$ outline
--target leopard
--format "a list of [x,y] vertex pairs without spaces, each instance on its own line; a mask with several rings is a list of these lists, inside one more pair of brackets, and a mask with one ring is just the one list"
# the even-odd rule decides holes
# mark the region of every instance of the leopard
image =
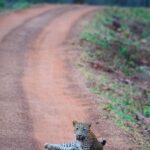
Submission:
[[91,123],[86,123],[75,121],[73,121],[74,132],[76,139],[75,141],[69,143],[57,144],[47,144],[47,142],[44,146],[46,149],[51,150],[103,150],[105,145],[106,145],[106,140],[99,140],[97,139],[95,134],[91,131]]

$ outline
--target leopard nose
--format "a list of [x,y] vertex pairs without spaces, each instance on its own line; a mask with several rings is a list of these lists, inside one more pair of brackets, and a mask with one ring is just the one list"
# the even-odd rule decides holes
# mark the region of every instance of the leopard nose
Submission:
[[83,137],[80,135],[75,136],[78,138],[76,139],[81,139]]
[[85,139],[85,137],[81,135],[77,135],[76,138],[77,140],[81,141]]

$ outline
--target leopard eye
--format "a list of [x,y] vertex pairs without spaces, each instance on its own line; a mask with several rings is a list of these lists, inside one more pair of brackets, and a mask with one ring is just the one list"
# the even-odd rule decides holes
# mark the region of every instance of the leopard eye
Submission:
[[83,131],[86,131],[88,129],[84,128],[83,127]]

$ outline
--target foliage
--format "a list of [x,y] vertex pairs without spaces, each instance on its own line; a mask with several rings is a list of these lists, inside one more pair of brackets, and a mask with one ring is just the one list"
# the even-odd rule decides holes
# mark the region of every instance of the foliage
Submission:
[[13,5],[13,9],[21,9],[26,8],[32,5],[28,2],[26,1],[20,1],[22,2],[19,1],[17,2]]
[[25,8],[24,7],[28,6],[28,4],[39,3],[75,3],[84,4],[82,3],[89,4],[93,4],[108,5],[112,5],[129,6],[146,6],[146,7],[150,6],[150,1],[148,0],[125,0],[127,1],[121,0],[0,0],[0,8],[12,8],[14,5],[15,9],[17,7]]
[[[96,16],[90,24],[85,28],[81,34],[81,39],[85,41],[85,45],[81,46],[85,49],[86,57],[84,58],[87,62],[91,62],[91,63],[95,61],[99,62],[103,62],[102,64],[111,68],[123,71],[126,75],[130,75],[134,73],[138,72],[139,63],[136,63],[141,60],[143,55],[140,51],[143,44],[139,44],[141,40],[150,38],[150,32],[149,29],[142,28],[142,31],[149,33],[149,35],[143,37],[143,34],[137,35],[131,31],[129,25],[135,21],[135,20],[139,20],[150,27],[150,14],[148,10],[141,8],[119,8],[113,7],[115,8],[109,8],[98,14]],[[150,105],[150,101],[146,101],[142,98],[143,94],[140,90],[132,86],[126,85],[126,86],[119,83],[113,81],[107,77],[107,79],[104,75],[104,78],[101,77],[92,88],[93,92],[102,91],[100,88],[104,86],[108,87],[109,90],[105,90],[102,94],[112,101],[111,105],[109,109],[111,108],[117,112],[121,112],[118,114],[124,118],[125,118],[133,121],[130,116],[132,116],[136,111],[140,110],[145,116],[149,116],[150,109],[148,109]],[[114,16],[118,18],[121,23],[121,27],[117,30],[112,30],[109,25],[111,25]],[[138,96],[142,100],[136,101],[133,98]],[[121,92],[121,96],[116,94],[117,88]],[[146,93],[147,99],[150,100],[150,95],[147,96],[148,93]],[[127,112],[130,112],[130,115],[128,114],[124,116]],[[103,66],[100,66],[101,71]],[[140,105],[136,104],[139,103]],[[130,18],[130,20],[127,19]]]
[[[145,131],[146,122],[140,124],[136,116],[138,112],[143,118],[150,117],[150,92],[146,90],[146,91],[132,83],[131,78],[125,77],[125,75],[134,75],[140,71],[139,67],[142,63],[140,61],[147,56],[150,58],[150,53],[143,50],[142,47],[146,47],[147,44],[149,44],[150,34],[150,15],[149,10],[142,8],[120,8],[114,7],[112,8],[108,8],[102,12],[98,13],[93,19],[88,26],[86,26],[81,34],[80,44],[83,51],[82,54],[82,59],[84,64],[80,65],[81,71],[87,80],[87,84],[90,91],[98,96],[100,100],[100,107],[108,112],[108,116],[115,119],[116,123],[127,131],[129,130],[131,135],[136,135],[134,136],[139,142],[141,139],[141,143],[146,149],[150,146],[148,140],[146,143],[145,137],[149,137]],[[117,30],[111,27],[114,19],[119,18],[119,22],[120,26]],[[112,72],[105,71],[105,67],[110,68]],[[130,82],[125,83],[127,78]],[[149,65],[148,63],[143,65]],[[137,30],[134,28],[137,27]]]
[[150,117],[150,107],[145,107],[144,110],[144,114],[146,117]]
[[[107,117],[114,120],[115,121],[117,126],[122,128],[126,131],[130,133],[130,135],[134,136],[134,139],[140,143],[141,143],[141,148],[143,145],[145,149],[150,146],[149,144],[149,140],[145,142],[144,138],[148,135],[143,131],[144,126],[140,127],[137,123],[138,123],[135,116],[136,112],[137,112],[141,111],[142,113],[141,107],[144,107],[144,115],[148,117],[149,117],[150,113],[150,92],[147,94],[149,95],[147,100],[146,103],[143,103],[142,94],[141,89],[135,86],[129,84],[125,84],[111,78],[109,74],[106,73],[101,71],[100,73],[93,72],[93,69],[88,68],[90,67],[85,67],[85,65],[80,65],[80,70],[82,74],[87,80],[87,84],[90,91],[99,97],[99,104],[100,108],[105,110],[109,114],[106,114]],[[138,97],[141,102],[140,104],[133,98]]]
[[33,3],[33,1],[23,0],[0,0],[0,10],[7,9],[20,9],[28,7]]
[[[139,71],[139,64],[143,64],[142,59],[143,61],[143,57],[145,57],[150,56],[150,53],[143,50],[143,47],[146,47],[146,43],[148,46],[148,42],[150,38],[150,11],[142,8],[121,8],[113,7],[115,8],[107,9],[103,12],[102,12],[95,17],[90,25],[86,28],[85,29],[81,35],[81,38],[89,42],[94,45],[92,49],[88,49],[91,53],[95,53],[97,51],[101,51],[101,55],[98,55],[96,59],[105,61],[108,65],[112,65],[115,69],[120,69],[127,75],[132,75]],[[113,22],[117,20],[118,21],[117,23],[121,26],[117,29],[114,29]]]
[[5,1],[4,0],[0,0],[0,10],[4,8],[5,6]]

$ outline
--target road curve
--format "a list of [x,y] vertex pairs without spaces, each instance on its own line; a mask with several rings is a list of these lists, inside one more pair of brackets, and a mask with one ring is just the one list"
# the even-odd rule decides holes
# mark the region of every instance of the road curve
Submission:
[[[50,5],[23,10],[20,14],[15,13],[4,16],[0,16],[0,32],[0,84],[0,150],[44,150],[43,145],[45,142],[58,143],[70,141],[74,139],[72,124],[72,120],[87,121],[98,120],[100,124],[93,122],[98,136],[107,136],[108,142],[106,149],[110,150],[127,149],[133,144],[125,137],[121,137],[120,132],[115,134],[114,128],[109,128],[111,123],[105,124],[104,120],[100,119],[98,113],[91,109],[96,109],[95,102],[89,100],[89,95],[84,93],[78,86],[77,80],[75,79],[72,67],[69,61],[70,53],[68,44],[70,32],[72,32],[75,25],[85,16],[94,11],[97,11],[97,7],[86,6]],[[12,23],[8,22],[11,18]]]

